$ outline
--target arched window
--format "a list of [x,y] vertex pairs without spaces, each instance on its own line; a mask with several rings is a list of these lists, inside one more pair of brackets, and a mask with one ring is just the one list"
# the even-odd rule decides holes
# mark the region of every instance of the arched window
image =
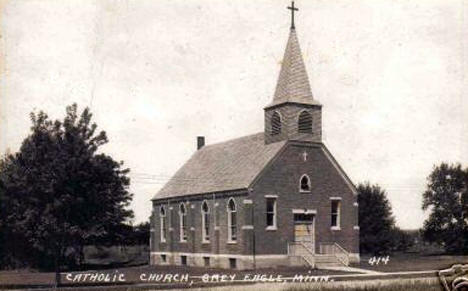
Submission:
[[312,115],[307,111],[303,110],[299,115],[298,120],[298,132],[301,133],[312,133]]
[[276,135],[281,133],[281,129],[282,125],[281,122],[281,118],[280,114],[276,111],[272,114],[271,121],[271,135]]
[[161,206],[160,209],[160,241],[162,242],[166,242],[167,227],[166,218],[166,212],[164,206]]
[[201,207],[202,217],[202,241],[205,242],[209,242],[210,238],[210,215],[208,203],[205,201],[204,200]]
[[187,212],[186,207],[184,203],[181,203],[179,207],[179,211],[180,233],[180,241],[182,242],[186,242],[187,240],[187,230],[186,232],[187,220],[186,222]]
[[300,191],[303,192],[308,192],[312,189],[311,188],[310,178],[305,174],[301,176],[300,181]]
[[237,219],[236,215],[237,213],[236,209],[236,205],[233,199],[231,197],[228,202],[227,208],[228,214],[228,242],[233,242],[237,241]]

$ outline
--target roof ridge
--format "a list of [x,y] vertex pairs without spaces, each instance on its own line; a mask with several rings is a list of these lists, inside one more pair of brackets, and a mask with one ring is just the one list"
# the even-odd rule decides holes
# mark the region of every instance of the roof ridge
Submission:
[[230,142],[236,141],[237,140],[246,138],[256,136],[261,134],[262,135],[265,133],[263,132],[258,132],[256,133],[250,134],[238,137],[232,138],[227,140],[221,141],[203,146],[200,150],[203,150],[204,148],[208,148],[210,147],[219,145],[224,144]]

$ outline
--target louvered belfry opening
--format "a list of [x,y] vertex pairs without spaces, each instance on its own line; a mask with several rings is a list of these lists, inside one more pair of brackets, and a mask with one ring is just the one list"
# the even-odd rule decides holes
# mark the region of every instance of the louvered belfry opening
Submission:
[[276,135],[281,133],[281,129],[282,125],[281,122],[281,118],[278,112],[274,112],[272,115],[271,120],[271,135]]
[[298,121],[298,132],[301,133],[312,133],[312,115],[307,111],[302,111],[299,116]]

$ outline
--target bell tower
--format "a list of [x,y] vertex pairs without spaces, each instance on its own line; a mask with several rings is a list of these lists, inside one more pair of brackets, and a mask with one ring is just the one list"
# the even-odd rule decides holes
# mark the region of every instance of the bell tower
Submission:
[[313,98],[304,62],[302,56],[297,36],[294,21],[294,12],[299,10],[294,5],[294,0],[289,8],[292,16],[289,37],[283,59],[281,68],[272,103],[264,108],[265,116],[265,143],[267,144],[283,140],[296,140],[316,142],[321,142],[321,133],[322,129],[321,122],[321,104]]

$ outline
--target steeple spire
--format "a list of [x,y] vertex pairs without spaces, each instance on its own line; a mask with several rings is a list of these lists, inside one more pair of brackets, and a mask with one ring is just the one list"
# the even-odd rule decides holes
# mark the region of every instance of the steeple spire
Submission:
[[302,56],[298,40],[294,26],[294,22],[292,22],[290,33],[283,59],[281,68],[273,100],[273,102],[267,107],[287,102],[314,105],[319,105],[319,103],[313,99],[313,97],[308,78],[304,62]]

